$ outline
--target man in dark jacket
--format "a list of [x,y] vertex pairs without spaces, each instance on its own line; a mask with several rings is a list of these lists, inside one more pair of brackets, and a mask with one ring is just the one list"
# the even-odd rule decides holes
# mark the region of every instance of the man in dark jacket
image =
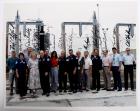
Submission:
[[65,53],[63,50],[61,53],[61,57],[60,55],[58,63],[59,65],[59,92],[62,92],[63,89],[65,93],[67,90],[67,78],[66,65],[66,58]]
[[44,51],[40,51],[39,66],[40,77],[41,87],[43,91],[43,92],[42,96],[43,95],[49,96],[50,90],[50,84],[49,80],[50,70],[50,58],[49,57],[45,57],[44,55]]
[[73,53],[73,51],[71,48],[69,51],[69,55],[66,59],[67,65],[67,70],[69,78],[70,88],[69,92],[73,91],[74,93],[77,91],[75,91],[73,86],[74,84],[73,85],[74,81],[73,83],[74,77],[74,76],[76,73],[76,57]]
[[99,70],[103,69],[102,68],[102,61],[99,55],[99,53],[98,49],[94,49],[93,54],[92,56],[91,54],[92,65],[93,63],[92,68],[92,86],[93,90],[96,90],[96,88],[98,92],[100,89],[100,74]]

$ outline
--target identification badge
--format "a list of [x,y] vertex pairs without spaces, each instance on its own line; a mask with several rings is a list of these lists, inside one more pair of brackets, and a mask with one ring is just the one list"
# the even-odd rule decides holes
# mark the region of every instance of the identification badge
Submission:
[[66,59],[66,61],[69,61],[69,59]]
[[49,57],[47,60],[48,61],[50,61]]

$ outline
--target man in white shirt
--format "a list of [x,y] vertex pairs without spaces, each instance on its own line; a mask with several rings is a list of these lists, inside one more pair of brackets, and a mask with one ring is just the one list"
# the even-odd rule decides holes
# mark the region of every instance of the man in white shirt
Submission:
[[120,54],[117,53],[117,50],[114,46],[112,49],[113,55],[111,57],[111,69],[113,74],[114,84],[114,88],[112,89],[117,90],[118,87],[118,91],[122,91],[122,83],[120,73],[122,61],[122,59],[120,55]]
[[92,77],[92,75],[91,77],[92,69],[92,62],[89,56],[89,52],[87,51],[86,51],[84,53],[84,67],[83,78],[84,82],[83,80],[84,83],[84,87],[87,92],[91,87]]
[[111,67],[110,60],[110,56],[108,54],[108,50],[103,50],[102,62],[103,68],[103,76],[105,85],[104,90],[111,91],[112,91],[111,86],[111,76],[110,71]]
[[129,90],[128,89],[128,73],[130,77],[131,89],[133,92],[134,90],[134,88],[133,75],[134,77],[133,72],[133,64],[135,64],[135,58],[133,54],[131,53],[130,52],[130,48],[126,48],[126,52],[123,56],[124,71],[124,77],[125,87],[125,91]]

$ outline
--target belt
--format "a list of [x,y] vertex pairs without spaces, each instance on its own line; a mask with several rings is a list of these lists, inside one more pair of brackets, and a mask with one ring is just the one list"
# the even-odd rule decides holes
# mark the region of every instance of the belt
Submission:
[[110,67],[108,66],[103,66],[106,67]]

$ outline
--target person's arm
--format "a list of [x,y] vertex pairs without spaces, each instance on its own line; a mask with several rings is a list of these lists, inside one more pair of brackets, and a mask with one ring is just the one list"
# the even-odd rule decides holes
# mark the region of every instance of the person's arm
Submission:
[[131,55],[133,56],[133,64],[136,64],[136,60],[134,56],[135,55]]
[[6,62],[6,63],[8,70],[10,69],[9,66],[9,61],[10,63],[9,57]]
[[76,67],[77,65],[76,56],[74,56],[74,69],[73,74],[76,74]]
[[119,56],[119,71],[121,71],[122,60],[122,56],[120,54]]
[[125,58],[123,54],[122,59],[122,63],[124,67],[124,62]]
[[113,57],[109,56],[109,69],[111,72],[112,68],[112,58]]
[[89,73],[92,74],[92,68],[93,66],[91,58],[90,60],[90,64],[89,69]]
[[19,78],[18,69],[16,69],[16,77]]

